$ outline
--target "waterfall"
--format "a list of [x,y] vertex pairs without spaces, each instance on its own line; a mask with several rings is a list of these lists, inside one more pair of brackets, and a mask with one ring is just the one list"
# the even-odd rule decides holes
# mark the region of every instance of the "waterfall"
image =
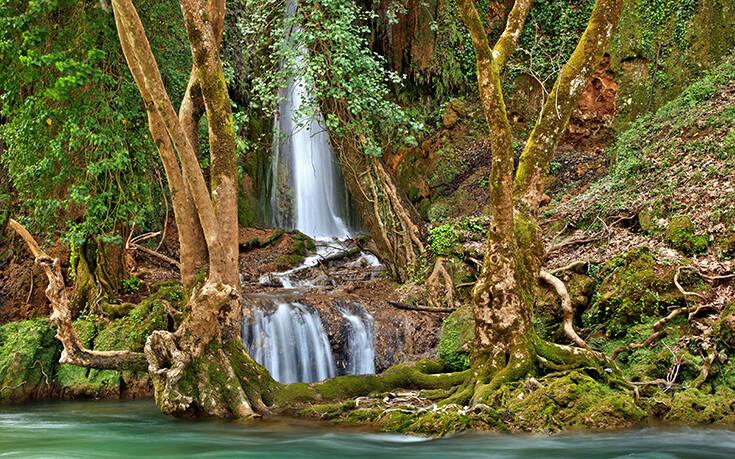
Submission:
[[242,339],[250,355],[259,363],[265,366],[276,380],[282,383],[321,381],[336,375],[336,367],[330,345],[318,314],[315,310],[297,302],[275,302],[276,310],[269,314],[258,308],[253,308],[252,313],[253,317],[250,323],[244,322],[242,329]]
[[355,304],[356,309],[362,312],[363,317],[352,313],[343,308],[339,308],[340,312],[350,325],[350,328],[347,340],[347,353],[348,357],[347,374],[375,374],[375,344],[373,318],[367,311],[363,311],[359,304]]
[[[346,239],[352,235],[349,225],[350,212],[343,178],[338,167],[322,115],[314,106],[314,101],[309,97],[313,86],[300,75],[290,79],[287,88],[280,91],[279,109],[274,121],[274,136],[272,156],[272,182],[270,188],[271,223],[275,226],[296,229],[316,239]],[[296,68],[300,68],[307,57],[307,51],[303,48],[296,60]],[[296,28],[289,39],[293,39],[299,34]]]
[[[318,249],[299,266],[287,271],[261,276],[261,285],[271,285],[274,279],[285,289],[315,288],[310,280],[298,277],[333,253],[348,250],[347,240],[353,235],[348,196],[322,116],[312,97],[313,85],[297,70],[297,75],[290,78],[287,86],[279,92],[278,112],[275,117],[269,190],[270,223],[277,227],[296,229],[316,240]],[[318,312],[313,308],[300,303],[280,300],[276,295],[269,295],[267,305],[248,305],[250,317],[243,320],[242,331],[243,342],[252,357],[267,368],[275,379],[282,383],[319,381],[337,375],[336,362]],[[339,312],[348,324],[346,358],[339,361],[348,374],[375,373],[373,318],[358,305],[354,305],[359,315],[340,308]],[[303,68],[309,53],[303,46],[293,65],[296,69]],[[294,16],[296,8],[295,0],[287,0],[287,15]],[[299,29],[295,26],[283,40],[298,40]],[[370,266],[379,263],[374,256],[362,252],[362,256]]]

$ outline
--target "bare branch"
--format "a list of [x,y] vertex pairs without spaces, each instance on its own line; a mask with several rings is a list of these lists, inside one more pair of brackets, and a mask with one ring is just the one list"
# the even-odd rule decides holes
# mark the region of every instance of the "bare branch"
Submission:
[[69,295],[64,282],[59,259],[49,257],[25,228],[15,220],[10,219],[9,225],[24,241],[35,258],[35,262],[44,270],[49,282],[46,295],[52,306],[51,322],[57,329],[56,336],[63,345],[63,349],[59,362],[90,368],[122,370],[146,370],[148,366],[147,361],[143,353],[127,351],[92,351],[85,348],[73,327]]

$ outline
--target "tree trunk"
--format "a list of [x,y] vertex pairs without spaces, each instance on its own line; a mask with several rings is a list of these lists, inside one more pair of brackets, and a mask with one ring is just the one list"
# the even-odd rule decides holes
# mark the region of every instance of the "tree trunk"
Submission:
[[472,358],[473,376],[469,378],[465,387],[454,396],[455,400],[480,402],[501,385],[534,373],[538,366],[556,369],[570,365],[588,365],[601,370],[606,361],[605,357],[588,350],[546,343],[535,334],[532,322],[532,302],[533,288],[541,271],[544,252],[540,231],[536,219],[548,164],[579,96],[602,56],[619,16],[623,0],[598,0],[579,44],[560,74],[553,90],[544,107],[539,121],[529,137],[514,179],[514,156],[511,127],[507,117],[500,78],[503,65],[516,47],[531,0],[517,0],[508,16],[506,28],[495,46],[491,49],[483,24],[472,0],[459,0],[460,12],[472,38],[476,56],[478,86],[489,129],[492,152],[490,191],[492,221],[486,244],[483,267],[472,293],[476,332],[476,346]]
[[112,0],[119,36],[129,65],[134,76],[154,122],[160,124],[167,135],[159,137],[159,145],[165,145],[167,136],[177,152],[181,165],[180,169],[170,148],[159,148],[162,158],[171,167],[166,169],[172,195],[186,187],[192,198],[206,243],[209,262],[208,276],[203,285],[194,289],[185,308],[185,319],[175,333],[157,331],[146,341],[145,352],[154,384],[157,404],[167,414],[184,416],[203,415],[226,417],[254,417],[266,411],[267,392],[273,383],[267,372],[246,355],[240,342],[241,305],[239,299],[235,148],[233,121],[219,53],[219,35],[215,25],[224,14],[224,3],[220,1],[209,3],[213,9],[205,8],[205,1],[182,0],[181,5],[192,52],[196,76],[198,80],[208,121],[211,161],[212,191],[208,191],[191,138],[191,131],[186,131],[172,107],[138,14],[130,0]]

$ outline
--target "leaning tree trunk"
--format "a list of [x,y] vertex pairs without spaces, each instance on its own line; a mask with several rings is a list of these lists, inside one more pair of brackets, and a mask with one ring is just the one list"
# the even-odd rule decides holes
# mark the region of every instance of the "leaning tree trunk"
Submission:
[[[423,223],[420,216],[403,192],[397,185],[381,158],[370,156],[364,153],[357,140],[358,136],[343,135],[332,135],[332,140],[347,188],[356,207],[362,222],[372,237],[383,260],[387,265],[393,277],[400,282],[404,282],[419,270],[421,260],[425,252]],[[336,115],[345,126],[349,123],[351,116],[341,100],[333,100],[322,103],[326,115]]]

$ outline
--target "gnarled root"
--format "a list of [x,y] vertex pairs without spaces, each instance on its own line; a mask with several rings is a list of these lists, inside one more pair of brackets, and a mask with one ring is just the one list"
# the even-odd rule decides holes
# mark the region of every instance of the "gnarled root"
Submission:
[[476,362],[470,374],[463,384],[457,387],[452,395],[440,403],[443,405],[452,404],[473,406],[485,403],[491,395],[505,384],[522,381],[527,377],[536,376],[541,373],[545,373],[583,369],[603,379],[610,385],[627,389],[631,386],[622,376],[616,366],[603,354],[588,349],[556,344],[547,342],[533,335],[505,355],[474,357]]
[[578,335],[573,326],[574,312],[570,295],[563,281],[549,272],[541,270],[539,277],[554,288],[561,300],[561,304],[563,312],[563,329],[565,334],[573,343],[582,348],[589,349],[587,343]]
[[180,349],[176,335],[168,332],[156,331],[147,339],[145,353],[149,363],[149,371],[154,382],[156,403],[164,414],[182,417],[191,416],[210,416],[226,418],[251,418],[258,417],[268,412],[267,402],[272,400],[271,390],[277,385],[263,368],[249,358],[239,341],[233,340],[224,343],[217,339],[211,342],[201,355],[195,357]]
[[154,383],[156,402],[163,413],[176,416],[211,416],[227,418],[250,418],[257,417],[267,412],[267,404],[272,398],[270,393],[276,385],[266,370],[251,359],[246,353],[238,336],[229,337],[221,331],[219,316],[234,307],[239,307],[239,300],[233,288],[224,284],[206,282],[201,288],[194,291],[187,307],[190,313],[183,325],[174,333],[158,331],[149,336],[144,350],[148,363],[148,369]]

